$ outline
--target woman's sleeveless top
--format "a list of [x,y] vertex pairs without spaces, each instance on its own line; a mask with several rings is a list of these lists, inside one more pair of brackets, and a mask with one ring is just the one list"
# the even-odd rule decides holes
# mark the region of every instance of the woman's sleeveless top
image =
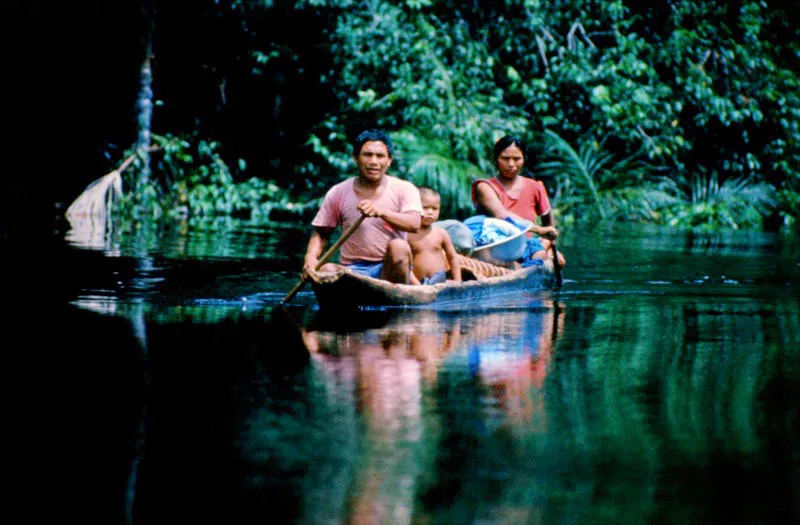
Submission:
[[500,182],[495,178],[488,179],[478,179],[471,184],[471,197],[476,209],[480,209],[477,199],[477,185],[481,183],[487,183],[495,190],[504,208],[525,219],[535,221],[537,217],[549,213],[551,208],[546,190],[543,183],[526,177],[520,177],[523,181],[523,186],[518,198],[514,199],[508,195]]

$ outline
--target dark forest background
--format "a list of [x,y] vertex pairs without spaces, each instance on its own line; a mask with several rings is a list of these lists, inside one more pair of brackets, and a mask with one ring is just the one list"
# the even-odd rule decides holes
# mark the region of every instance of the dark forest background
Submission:
[[[492,172],[492,142],[504,133],[520,133],[532,145],[527,167],[546,182],[564,222],[590,219],[655,222],[680,227],[778,228],[794,223],[800,200],[799,114],[800,104],[798,5],[771,2],[661,1],[646,4],[611,0],[474,2],[309,0],[296,2],[256,0],[26,2],[9,0],[2,3],[4,174],[0,220],[4,252],[52,241],[53,230],[64,226],[64,209],[91,182],[119,165],[136,144],[140,70],[149,34],[153,52],[153,135],[182,140],[167,164],[154,165],[160,209],[168,211],[178,192],[187,195],[191,213],[241,213],[267,204],[267,210],[312,208],[327,186],[352,172],[348,142],[363,127],[383,126],[398,144],[394,173],[438,188],[446,196],[446,214],[461,218],[470,212],[466,192],[471,179]],[[203,206],[215,184],[233,190],[241,204]],[[214,178],[221,165],[227,178]]]
[[[136,139],[136,102],[147,21],[140,2],[81,1],[72,3],[11,1],[2,3],[4,66],[2,101],[5,112],[5,186],[1,210],[3,235],[27,246],[51,237],[54,224],[62,220],[64,209],[88,184],[120,163],[125,152]],[[224,140],[226,155],[232,158],[247,157],[252,171],[266,178],[301,152],[309,130],[332,97],[321,96],[313,67],[325,61],[312,55],[322,53],[320,21],[296,17],[287,24],[286,18],[265,13],[256,22],[276,39],[303,49],[308,74],[297,73],[297,64],[276,64],[279,74],[254,76],[244,57],[228,53],[232,47],[241,53],[246,46],[240,19],[213,13],[216,2],[170,2],[169,9],[158,10],[158,32],[155,36],[154,93],[164,103],[154,110],[153,129],[176,134],[184,133]],[[276,108],[276,96],[283,100]]]

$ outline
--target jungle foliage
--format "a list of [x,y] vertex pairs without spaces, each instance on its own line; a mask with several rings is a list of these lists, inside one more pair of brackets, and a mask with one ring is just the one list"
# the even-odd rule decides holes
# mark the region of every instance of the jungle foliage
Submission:
[[[233,168],[219,154],[220,144],[194,136],[173,137],[154,135],[154,141],[158,149],[153,156],[153,172],[158,175],[139,185],[134,192],[125,193],[120,200],[120,210],[124,216],[136,219],[151,217],[182,217],[191,215],[195,217],[227,215],[235,217],[267,218],[272,208],[277,205],[287,205],[287,192],[281,189],[273,182],[256,177],[245,178],[246,161],[240,158]],[[141,159],[137,157],[134,166],[141,165]]]
[[796,196],[800,189],[798,113],[800,109],[799,51],[796,27],[790,23],[797,11],[786,12],[756,1],[733,2],[698,1],[654,2],[644,9],[636,2],[586,0],[546,2],[536,0],[473,3],[412,1],[363,3],[344,0],[306,3],[342,11],[330,35],[340,104],[315,132],[311,142],[331,167],[342,168],[345,139],[364,121],[393,130],[400,147],[401,174],[431,184],[431,173],[444,173],[440,187],[462,214],[471,211],[463,190],[476,173],[491,174],[490,147],[504,133],[521,134],[534,148],[528,167],[551,178],[547,180],[562,213],[572,216],[654,221],[680,225],[759,227],[764,216],[779,208],[783,214],[798,215]]
[[[224,48],[193,59],[197,66],[218,72],[216,79],[235,79],[240,94],[268,79],[272,88],[254,114],[304,114],[301,129],[291,128],[303,147],[286,150],[284,139],[254,174],[273,182],[271,187],[228,167],[209,142],[197,142],[193,156],[163,156],[164,189],[193,213],[233,213],[247,208],[262,209],[267,198],[314,203],[329,185],[354,172],[350,140],[366,126],[389,130],[397,145],[393,173],[441,190],[445,215],[461,218],[472,213],[468,192],[470,181],[494,172],[490,149],[497,138],[508,133],[520,134],[529,143],[528,169],[545,180],[562,221],[588,219],[648,221],[690,227],[760,228],[766,218],[783,218],[786,223],[800,214],[800,29],[797,23],[800,7],[763,1],[678,0],[644,3],[619,0],[507,0],[503,2],[456,2],[449,0],[302,0],[295,2],[223,0],[198,3],[194,8],[216,16],[218,27],[236,38]],[[293,89],[303,83],[317,95],[290,102]],[[275,27],[296,28],[301,22],[312,28],[303,40]],[[177,15],[168,3],[156,3],[156,15],[168,20]],[[256,147],[238,148],[240,158],[259,155]],[[171,71],[155,66],[156,84]],[[224,104],[212,112],[216,118],[232,109]],[[169,31],[157,19],[155,31]],[[227,145],[235,133],[218,139]],[[200,116],[201,126],[213,118]]]

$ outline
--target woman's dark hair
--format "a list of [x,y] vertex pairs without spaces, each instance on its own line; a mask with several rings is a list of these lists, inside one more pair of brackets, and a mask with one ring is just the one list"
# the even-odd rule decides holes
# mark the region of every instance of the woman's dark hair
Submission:
[[523,158],[527,157],[526,147],[525,144],[520,137],[513,135],[506,135],[497,141],[494,147],[494,160],[496,162],[502,152],[507,148],[513,145],[517,147],[522,152]]
[[394,150],[393,143],[387,134],[381,130],[375,129],[368,129],[363,131],[358,135],[353,143],[353,155],[357,157],[359,154],[361,149],[366,142],[377,141],[384,143],[387,148],[389,156],[393,156]]

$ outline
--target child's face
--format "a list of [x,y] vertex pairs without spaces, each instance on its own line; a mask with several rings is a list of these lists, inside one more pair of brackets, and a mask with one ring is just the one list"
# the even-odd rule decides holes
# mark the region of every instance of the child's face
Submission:
[[427,226],[438,220],[440,212],[440,197],[430,195],[426,195],[421,198],[423,211],[422,216],[422,224]]

